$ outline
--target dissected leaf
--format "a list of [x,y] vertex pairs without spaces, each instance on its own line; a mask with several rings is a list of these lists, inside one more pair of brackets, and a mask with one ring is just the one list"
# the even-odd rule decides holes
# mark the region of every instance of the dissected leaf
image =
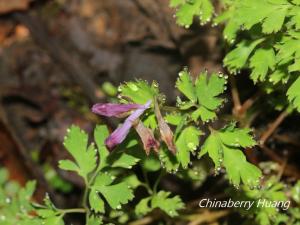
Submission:
[[261,48],[257,50],[251,58],[250,61],[250,66],[252,70],[251,77],[255,82],[259,80],[260,81],[264,81],[269,70],[273,70],[275,66],[276,61],[275,54],[274,50],[272,48],[268,49],[265,49]]
[[151,211],[152,211],[152,210],[151,206],[149,206],[151,198],[152,197],[149,197],[141,199],[139,203],[136,205],[135,209],[135,213],[138,215],[145,215]]
[[[100,173],[96,178],[94,184],[92,185],[91,190],[92,195],[97,194],[101,194],[105,199],[107,201],[111,208],[116,209],[120,209],[122,204],[126,204],[129,201],[134,197],[132,191],[128,186],[127,182],[121,182],[114,184],[113,185],[114,178],[115,177],[107,173]],[[92,202],[95,200],[94,196],[91,196]],[[96,208],[97,211],[102,210],[102,208],[98,207],[100,208]]]
[[214,110],[218,108],[221,104],[223,100],[217,97],[219,95],[224,92],[225,82],[226,82],[222,75],[219,77],[216,73],[212,73],[210,77],[207,73],[203,73],[198,76],[198,77],[195,84],[196,92],[199,103],[205,107],[210,110]]
[[184,204],[179,196],[176,196],[172,198],[169,197],[171,193],[169,192],[161,191],[154,195],[151,200],[151,204],[152,208],[159,208],[172,217],[177,216],[178,216],[178,210],[182,209],[184,208]]
[[251,42],[253,41],[248,41],[244,40],[239,43],[236,48],[229,52],[223,60],[225,65],[231,72],[235,73],[237,72],[244,67],[250,55],[257,45],[261,43],[264,40],[262,39],[258,39],[258,40]]
[[93,145],[91,144],[87,149],[88,141],[88,135],[78,127],[74,126],[70,126],[72,127],[68,130],[68,133],[64,141],[64,145],[68,151],[73,157],[75,159],[75,163],[72,162],[68,160],[64,160],[60,162],[60,168],[68,170],[75,171],[81,176],[85,179],[87,179],[87,175],[95,169],[96,165],[96,150],[95,150]]
[[159,93],[156,82],[151,84],[153,85],[149,85],[146,81],[140,80],[138,80],[134,82],[127,82],[119,87],[120,93],[123,99],[128,100],[129,98],[132,102],[140,104],[144,104],[148,101],[154,99],[154,97],[158,95]]
[[193,126],[189,126],[182,131],[176,141],[176,146],[178,150],[177,153],[177,157],[184,169],[185,168],[186,168],[190,162],[190,153],[194,153],[197,148],[199,144],[199,140],[201,133],[198,129]]
[[189,74],[187,70],[184,70],[179,73],[179,78],[177,79],[176,86],[190,101],[195,102],[197,101],[197,97],[195,91],[195,89],[193,83],[191,79],[191,75]]
[[300,88],[300,76],[290,87],[288,90],[287,95],[289,100],[298,111],[300,112],[300,90],[299,92]]
[[187,0],[171,0],[170,5],[172,7],[177,7],[176,17],[177,19],[177,23],[182,26],[185,26],[187,29],[193,22],[194,15],[195,16],[197,16],[201,22],[201,24],[204,24],[210,21],[213,14],[214,10],[213,6],[210,0],[195,0],[191,1]]
[[248,129],[243,129],[235,128],[233,123],[232,124],[218,131],[213,131],[210,135],[206,140],[198,156],[201,157],[207,153],[214,163],[217,171],[223,166],[224,166],[227,172],[229,180],[236,186],[239,186],[241,182],[249,186],[254,187],[258,187],[260,182],[260,178],[262,175],[261,171],[255,166],[248,162],[247,162],[246,158],[240,148],[251,147],[257,143],[253,139],[249,133],[251,131]]

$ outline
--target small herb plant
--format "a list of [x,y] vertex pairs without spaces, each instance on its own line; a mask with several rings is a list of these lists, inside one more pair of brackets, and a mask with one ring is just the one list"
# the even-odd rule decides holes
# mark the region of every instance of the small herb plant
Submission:
[[[115,224],[141,224],[138,220],[154,212],[156,218],[157,224],[175,224],[175,220],[185,223],[192,221],[198,209],[188,210],[181,196],[162,189],[161,180],[170,174],[178,179],[190,182],[194,185],[201,185],[208,176],[222,174],[228,182],[226,193],[236,200],[250,199],[255,202],[262,198],[272,201],[292,199],[292,206],[287,211],[279,211],[274,208],[255,207],[249,211],[239,211],[245,218],[245,224],[267,225],[272,224],[300,225],[300,182],[293,185],[283,183],[278,176],[273,176],[279,169],[268,174],[247,160],[244,151],[257,145],[249,127],[239,127],[237,122],[218,119],[218,112],[225,102],[222,95],[226,90],[228,76],[221,73],[211,73],[203,72],[194,79],[186,69],[179,73],[175,86],[179,94],[176,106],[167,106],[165,97],[160,91],[156,81],[150,84],[142,80],[130,81],[123,84],[118,88],[118,103],[100,103],[93,106],[92,111],[102,116],[119,118],[123,120],[112,133],[105,125],[97,125],[94,130],[93,137],[74,125],[69,128],[63,144],[74,160],[61,160],[58,165],[61,169],[77,173],[83,179],[85,188],[82,197],[82,204],[76,209],[59,209],[51,202],[49,195],[45,197],[44,204],[37,204],[31,199],[35,189],[35,182],[31,181],[22,188],[7,179],[7,174],[3,169],[0,173],[0,225],[13,224],[28,225],[65,225],[65,215],[73,213],[84,214],[86,225]],[[170,0],[171,7],[176,7],[177,23],[187,28],[192,24],[195,16],[204,24],[210,22],[214,25],[224,23],[224,38],[233,49],[229,51],[224,59],[224,63],[231,75],[238,74],[241,69],[249,69],[252,81],[261,83],[263,88],[269,92],[285,92],[287,96],[286,106],[300,110],[300,85],[299,70],[300,36],[298,30],[300,26],[300,2],[296,0],[221,0],[222,10],[215,15],[213,3],[208,0]],[[142,197],[136,195],[137,189],[143,189],[146,194]],[[212,174],[209,168],[213,168]]]

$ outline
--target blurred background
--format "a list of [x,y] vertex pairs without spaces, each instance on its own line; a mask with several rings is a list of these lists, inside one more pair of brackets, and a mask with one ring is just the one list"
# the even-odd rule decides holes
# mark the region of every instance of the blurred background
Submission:
[[[204,70],[222,72],[222,58],[225,47],[222,41],[220,29],[210,25],[202,26],[195,24],[188,30],[175,25],[174,10],[169,7],[169,0],[0,0],[0,147],[0,167],[4,167],[9,171],[10,179],[22,184],[31,179],[38,180],[37,202],[44,198],[44,193],[48,192],[58,207],[69,207],[78,203],[78,196],[83,186],[82,180],[73,173],[64,172],[58,169],[58,160],[70,157],[61,144],[67,128],[72,124],[76,124],[90,133],[95,124],[101,122],[114,126],[113,121],[102,121],[90,112],[91,104],[98,102],[115,101],[119,84],[125,81],[139,78],[151,81],[156,80],[160,85],[160,89],[167,97],[168,103],[175,103],[174,85],[178,72],[186,65],[194,76]],[[299,122],[299,117],[293,117],[293,123],[286,122],[282,129],[289,128],[292,135],[278,135],[282,142],[298,148],[297,133],[292,132]],[[257,99],[257,91],[247,77],[241,75],[237,83],[242,86],[240,96],[243,101],[253,95]],[[269,113],[265,110],[254,125],[265,127],[268,120],[272,121],[274,112]],[[299,167],[291,165],[285,172],[294,178],[300,178]],[[281,153],[277,155],[269,151],[266,155],[282,163]],[[230,101],[223,110],[231,114],[232,107]],[[227,95],[230,99],[230,89]],[[255,157],[249,160],[255,162]]]

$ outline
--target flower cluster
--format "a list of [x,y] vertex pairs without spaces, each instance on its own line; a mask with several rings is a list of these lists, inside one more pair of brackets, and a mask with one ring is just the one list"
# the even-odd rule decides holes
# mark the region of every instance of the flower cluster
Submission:
[[[144,105],[138,104],[124,104],[104,103],[100,103],[96,104],[92,107],[92,111],[97,114],[108,117],[115,117],[122,118],[128,116],[125,120],[123,124],[117,127],[105,141],[107,147],[111,150],[116,146],[124,141],[130,130],[133,126],[136,131],[140,137],[147,155],[150,153],[151,148],[158,152],[160,144],[155,138],[152,130],[148,128],[141,122],[139,118],[146,110],[150,108],[152,100],[148,100]],[[159,109],[157,101],[155,101],[155,114],[157,119],[160,132],[161,136],[161,139],[165,142],[171,152],[176,153],[176,148],[173,139],[173,134],[170,128],[164,120]]]

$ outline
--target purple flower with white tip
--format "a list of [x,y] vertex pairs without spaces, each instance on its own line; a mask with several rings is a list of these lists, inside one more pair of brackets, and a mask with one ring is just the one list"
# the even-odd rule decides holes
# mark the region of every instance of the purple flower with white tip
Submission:
[[117,145],[123,142],[132,127],[137,121],[139,118],[144,112],[144,111],[150,107],[152,101],[150,99],[146,104],[142,105],[136,104],[114,104],[110,103],[104,104],[97,104],[92,107],[92,111],[95,113],[105,116],[110,117],[112,116],[119,117],[133,110],[134,110],[126,119],[122,125],[121,125],[115,130],[111,134],[105,141],[106,146],[110,149],[112,149]]

